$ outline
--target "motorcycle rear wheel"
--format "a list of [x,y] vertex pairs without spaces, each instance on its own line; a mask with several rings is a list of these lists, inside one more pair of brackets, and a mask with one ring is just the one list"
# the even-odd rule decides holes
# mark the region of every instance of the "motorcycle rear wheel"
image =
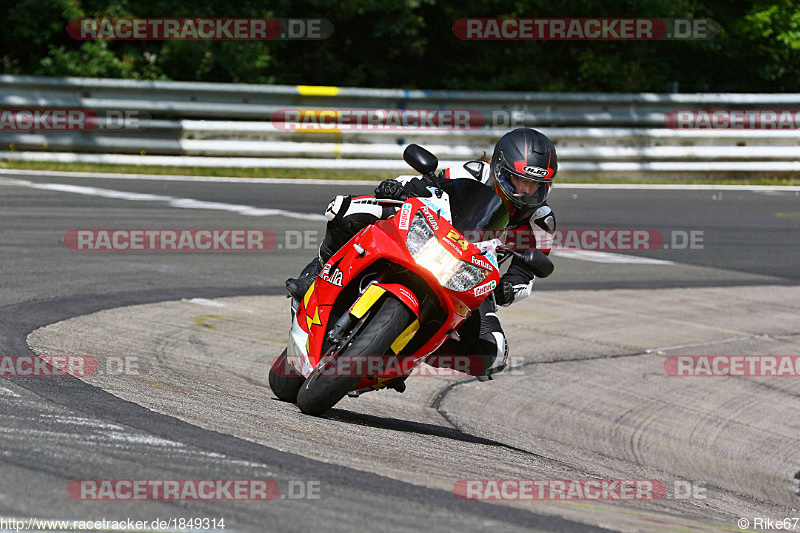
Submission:
[[334,375],[326,375],[326,369],[336,365],[337,358],[348,357],[349,368],[367,368],[366,361],[368,357],[378,355],[388,355],[392,344],[411,322],[415,316],[408,307],[391,294],[386,294],[374,313],[349,346],[338,356],[317,366],[304,382],[297,396],[297,404],[303,413],[318,416],[328,411],[356,386],[364,376],[337,376],[335,372],[327,372]]

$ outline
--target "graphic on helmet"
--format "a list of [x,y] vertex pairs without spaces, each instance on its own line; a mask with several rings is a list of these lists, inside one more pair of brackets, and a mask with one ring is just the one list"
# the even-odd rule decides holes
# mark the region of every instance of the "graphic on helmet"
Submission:
[[507,133],[496,144],[491,163],[491,168],[495,190],[506,203],[512,215],[520,211],[524,213],[532,212],[546,202],[557,172],[557,157],[555,147],[547,136],[531,128],[520,128]]

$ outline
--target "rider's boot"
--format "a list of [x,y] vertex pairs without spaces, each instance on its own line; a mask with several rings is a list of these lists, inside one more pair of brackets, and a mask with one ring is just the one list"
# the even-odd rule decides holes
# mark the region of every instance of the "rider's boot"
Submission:
[[369,198],[355,199],[349,196],[337,196],[329,205],[326,211],[328,222],[325,235],[319,249],[319,257],[314,259],[307,265],[298,278],[291,278],[286,281],[286,286],[291,296],[298,301],[302,299],[322,269],[324,264],[346,243],[359,231],[368,225],[374,223],[382,212],[382,207],[375,205],[374,197],[370,203]]
[[314,258],[303,270],[298,278],[290,278],[286,280],[285,285],[291,296],[298,301],[302,300],[316,278],[322,270],[324,263],[333,256],[336,250],[327,244],[330,239],[326,236],[319,248],[319,256]]
[[315,257],[303,270],[298,278],[290,278],[286,280],[285,285],[292,298],[298,301],[302,299],[316,278],[322,270],[323,264],[319,257]]

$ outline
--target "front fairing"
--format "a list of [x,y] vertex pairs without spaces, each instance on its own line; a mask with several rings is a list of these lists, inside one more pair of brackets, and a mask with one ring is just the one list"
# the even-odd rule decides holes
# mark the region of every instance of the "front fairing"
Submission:
[[[327,262],[314,284],[297,307],[293,323],[292,338],[296,354],[289,358],[293,366],[305,376],[319,363],[332,311],[344,287],[361,278],[376,262],[387,261],[413,272],[424,280],[436,296],[447,318],[439,329],[415,351],[417,356],[427,356],[444,343],[449,333],[458,329],[474,310],[478,308],[499,281],[499,273],[495,261],[465,239],[461,233],[450,224],[442,210],[437,210],[430,201],[419,198],[410,198],[394,216],[365,228]],[[439,241],[457,258],[485,270],[487,274],[482,283],[465,291],[457,291],[443,287],[431,272],[417,264],[406,245],[410,222],[418,213],[424,217]],[[455,218],[466,225],[496,223],[496,212],[484,208],[468,210],[468,217]],[[458,188],[456,195],[462,195],[468,188]],[[358,254],[357,246],[367,252],[362,255]],[[488,190],[485,186],[475,183],[483,189]]]

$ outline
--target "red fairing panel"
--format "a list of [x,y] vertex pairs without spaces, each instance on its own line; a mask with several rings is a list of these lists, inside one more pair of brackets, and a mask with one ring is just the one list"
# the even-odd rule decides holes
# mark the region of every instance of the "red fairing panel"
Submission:
[[[448,318],[436,334],[418,350],[417,355],[426,355],[436,350],[447,338],[449,332],[459,328],[471,311],[477,309],[499,281],[499,272],[481,253],[477,247],[470,243],[444,218],[439,216],[415,197],[407,201],[397,215],[365,228],[329,260],[316,280],[311,294],[305,297],[298,308],[298,321],[302,329],[309,333],[309,362],[315,367],[319,362],[324,336],[332,307],[344,286],[360,276],[362,272],[376,261],[387,260],[404,267],[423,278],[437,296]],[[483,283],[465,292],[459,292],[444,288],[430,272],[416,263],[405,245],[409,224],[417,212],[421,212],[433,229],[442,244],[457,257],[490,271]],[[399,298],[418,316],[419,312],[419,299],[406,287],[399,284],[387,283],[380,285]],[[355,243],[368,252],[361,258],[354,248]]]

